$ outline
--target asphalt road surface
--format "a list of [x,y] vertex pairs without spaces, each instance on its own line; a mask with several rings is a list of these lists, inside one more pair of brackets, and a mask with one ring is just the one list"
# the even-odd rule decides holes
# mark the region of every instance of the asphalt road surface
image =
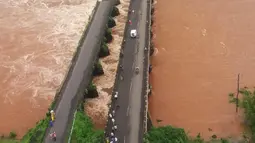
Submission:
[[[104,34],[106,24],[108,20],[109,13],[113,3],[113,0],[103,0],[99,5],[92,22],[84,42],[82,46],[71,76],[69,79],[65,89],[62,95],[61,100],[56,110],[56,119],[53,127],[49,129],[47,133],[55,131],[57,136],[57,140],[55,143],[63,143],[67,140],[69,135],[68,131],[72,122],[76,108],[78,103],[78,99],[77,94],[82,86],[84,89],[84,85],[82,85],[86,79],[88,80],[90,79],[93,63],[92,63],[96,56],[100,42]],[[53,143],[48,134],[46,134],[44,141],[46,143]],[[87,81],[87,85],[88,83],[90,81]]]
[[[131,12],[128,19],[132,21],[132,24],[128,26],[125,39],[125,43],[123,49],[124,57],[120,60],[120,64],[123,66],[123,70],[118,73],[123,77],[122,81],[119,77],[117,88],[118,96],[117,100],[112,102],[112,109],[115,110],[115,114],[114,118],[117,129],[114,133],[117,138],[119,143],[138,143],[142,142],[143,129],[141,129],[141,124],[143,124],[140,115],[142,103],[142,99],[143,71],[144,51],[145,43],[145,38],[147,7],[147,0],[131,0],[130,6],[130,10],[135,12]],[[132,29],[136,29],[138,33],[138,38],[130,38],[130,32]],[[108,127],[106,131],[107,136],[110,136],[111,130],[112,122],[109,118],[108,123]],[[139,72],[137,75],[135,72],[135,67],[139,67]]]

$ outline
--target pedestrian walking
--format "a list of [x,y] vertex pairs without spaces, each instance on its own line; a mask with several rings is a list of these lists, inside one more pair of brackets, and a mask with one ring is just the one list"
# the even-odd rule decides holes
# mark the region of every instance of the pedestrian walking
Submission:
[[50,127],[53,127],[53,121],[51,119],[49,123]]
[[115,110],[113,110],[112,112],[113,118],[115,115]]
[[116,105],[116,110],[120,108],[120,105]]
[[115,123],[115,119],[112,118],[112,123],[114,124]]
[[118,92],[116,92],[114,96],[114,99],[117,100],[118,96]]
[[114,137],[114,133],[112,131],[111,133],[111,137]]
[[114,125],[112,128],[112,130],[116,131],[117,129],[117,125]]
[[50,134],[51,139],[54,141],[56,141],[56,132],[54,130],[54,132]]
[[132,23],[132,21],[131,20],[128,21],[129,23],[130,26]]

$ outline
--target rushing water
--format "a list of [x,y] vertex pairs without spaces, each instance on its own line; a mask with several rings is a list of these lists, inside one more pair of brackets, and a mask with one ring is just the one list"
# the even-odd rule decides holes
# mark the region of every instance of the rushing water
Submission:
[[124,30],[127,18],[128,9],[130,1],[131,0],[120,0],[121,4],[117,6],[120,12],[120,15],[115,18],[116,26],[112,28],[112,32],[114,40],[109,44],[108,45],[110,51],[110,55],[102,59],[100,59],[100,61],[104,70],[104,75],[97,77],[94,78],[93,81],[97,87],[97,89],[99,93],[99,97],[94,99],[87,99],[87,101],[85,105],[87,114],[93,119],[93,121],[97,128],[104,128],[105,126],[108,115],[108,109],[109,111],[108,105],[111,101],[111,96],[116,74],[118,62],[119,60],[119,55],[121,47],[121,43],[123,38]]
[[153,28],[155,34],[153,40],[157,49],[152,59],[153,69],[151,79],[153,91],[149,105],[152,118],[155,125],[157,119],[163,120],[160,125],[169,124],[184,128],[193,135],[201,132],[204,137],[209,137],[214,134],[222,137],[235,136],[239,136],[243,130],[241,114],[235,114],[235,106],[228,103],[228,94],[231,92],[236,92],[237,84],[237,74],[241,74],[240,81],[241,88],[245,86],[252,87],[255,85],[255,78],[254,74],[255,66],[255,57],[254,43],[255,29],[254,10],[255,0],[247,0],[243,1],[239,0],[159,0],[155,6],[155,22]]
[[79,40],[91,13],[97,0],[0,0],[0,60],[0,110],[1,114],[0,123],[0,134],[8,134],[11,130],[16,131],[20,137],[30,128],[34,126],[37,121],[44,117],[48,107],[54,96],[57,89],[63,80]]

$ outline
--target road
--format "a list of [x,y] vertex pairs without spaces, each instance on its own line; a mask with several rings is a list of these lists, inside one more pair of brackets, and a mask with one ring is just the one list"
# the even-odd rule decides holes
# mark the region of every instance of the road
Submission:
[[[127,31],[125,37],[125,41],[123,49],[124,56],[120,59],[120,63],[124,68],[118,73],[123,77],[123,81],[119,78],[117,81],[118,83],[116,89],[118,93],[118,98],[115,102],[113,99],[112,107],[111,109],[116,111],[114,119],[116,124],[118,128],[115,132],[115,136],[118,138],[118,142],[125,143],[138,143],[142,142],[143,130],[143,123],[141,119],[141,112],[142,100],[144,95],[142,95],[143,77],[143,68],[145,40],[146,28],[147,4],[147,0],[131,0],[130,6],[130,10],[134,10],[134,13],[130,12],[129,18],[132,22],[132,24],[128,26]],[[130,37],[130,29],[137,29],[138,33],[138,37],[134,39]],[[110,119],[109,119],[107,125],[106,134],[110,134],[112,123]],[[140,71],[138,75],[135,72],[135,67],[139,67]],[[117,109],[117,104],[119,106]]]
[[[93,19],[88,31],[87,35],[82,46],[80,50],[79,55],[72,71],[70,78],[68,79],[66,87],[63,92],[59,103],[56,110],[56,119],[54,123],[54,126],[47,131],[47,133],[52,132],[55,131],[57,135],[57,141],[53,143],[64,143],[68,139],[70,126],[71,125],[78,102],[78,97],[82,95],[84,88],[88,83],[91,77],[93,62],[97,56],[100,46],[100,42],[104,34],[105,29],[105,25],[107,24],[109,13],[113,4],[114,0],[102,0],[99,5]],[[48,134],[46,134],[44,141],[45,143],[49,143],[54,142],[50,139]]]

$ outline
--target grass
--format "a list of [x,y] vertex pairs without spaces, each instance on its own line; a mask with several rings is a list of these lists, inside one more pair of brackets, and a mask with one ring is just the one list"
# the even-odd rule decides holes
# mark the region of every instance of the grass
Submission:
[[216,139],[218,138],[213,139],[213,138],[209,141],[205,141],[205,140],[201,138],[200,134],[199,134],[194,138],[189,137],[185,130],[181,128],[177,128],[170,126],[163,126],[161,127],[156,127],[158,128],[153,127],[144,137],[144,143],[230,143],[228,140],[224,139]]
[[[43,142],[44,137],[47,129],[49,125],[50,117],[50,113],[48,113],[50,112],[46,113],[46,117],[38,122],[37,123],[35,127],[31,129],[25,134],[21,140],[21,143],[31,143],[31,142],[35,143],[39,143]],[[49,111],[52,109],[54,109],[56,105],[56,101],[58,100],[59,96],[58,94],[57,94],[54,99],[50,106]]]
[[255,88],[253,89],[249,89],[245,87],[245,88],[240,89],[239,92],[241,95],[239,99],[236,98],[233,93],[229,93],[230,103],[237,104],[239,104],[235,106],[237,106],[242,109],[243,109],[244,115],[245,124],[249,127],[250,131],[251,137],[243,136],[248,140],[252,140],[250,141],[255,142]]
[[19,143],[21,142],[13,139],[2,139],[1,138],[0,143]]
[[95,130],[91,119],[83,112],[85,111],[77,111],[76,116],[74,123],[73,131],[71,137],[71,143],[99,143],[103,141],[103,131],[101,130]]

